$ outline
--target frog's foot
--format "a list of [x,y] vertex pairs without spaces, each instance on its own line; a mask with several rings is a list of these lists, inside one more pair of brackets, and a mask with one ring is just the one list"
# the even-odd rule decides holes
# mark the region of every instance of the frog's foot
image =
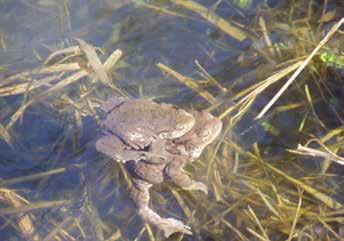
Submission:
[[165,238],[167,238],[173,234],[174,233],[178,232],[190,235],[192,235],[191,228],[180,221],[176,219],[172,218],[162,218],[158,224],[157,225],[158,229],[162,230],[164,234]]
[[198,190],[204,192],[207,196],[208,192],[208,188],[204,183],[195,181],[192,180],[191,184],[188,186],[181,187],[186,190]]
[[139,214],[145,222],[149,223],[155,226],[159,229],[163,231],[165,237],[167,238],[174,233],[179,232],[186,234],[192,235],[191,228],[180,221],[173,218],[163,218],[161,217],[155,212],[147,206],[143,205],[139,210]]

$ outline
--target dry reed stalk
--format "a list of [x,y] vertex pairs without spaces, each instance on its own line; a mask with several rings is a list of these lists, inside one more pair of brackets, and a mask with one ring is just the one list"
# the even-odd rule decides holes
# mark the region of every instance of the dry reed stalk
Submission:
[[247,38],[247,34],[242,30],[214,13],[210,12],[207,8],[193,1],[189,0],[171,0],[171,3],[172,2],[194,12],[195,12],[201,16],[206,20],[220,29],[231,37],[239,41],[242,41]]
[[339,28],[344,22],[344,18],[343,18],[337,22],[320,42],[307,58],[303,62],[294,73],[282,87],[276,94],[268,103],[257,116],[256,119],[260,119],[270,108],[278,99],[303,70],[308,64],[315,55],[327,42]]
[[[26,214],[19,212],[16,215],[16,222],[21,233],[23,237],[37,241],[39,240],[39,236],[36,233],[34,225],[32,219],[33,217],[27,214]],[[29,202],[11,190],[10,189],[0,188],[0,202],[10,206],[15,209],[20,208],[29,204]],[[5,214],[0,211],[0,215],[4,215]]]
[[217,104],[217,102],[216,98],[212,96],[209,92],[203,89],[198,85],[196,81],[190,78],[186,77],[172,69],[165,65],[161,63],[158,63],[157,66],[160,70],[172,76],[178,80],[180,82],[184,84],[189,88],[196,92],[197,93],[211,104],[213,105]]

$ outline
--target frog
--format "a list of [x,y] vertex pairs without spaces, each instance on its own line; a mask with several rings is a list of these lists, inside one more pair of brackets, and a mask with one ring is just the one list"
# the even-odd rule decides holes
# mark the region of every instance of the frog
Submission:
[[153,225],[162,231],[166,238],[174,233],[179,232],[190,235],[192,234],[190,226],[185,225],[182,221],[172,218],[163,218],[155,212],[149,206],[149,202],[150,198],[149,191],[152,186],[170,180],[183,189],[190,190],[196,190],[203,191],[206,195],[208,192],[207,186],[201,182],[194,181],[189,176],[184,173],[183,167],[188,163],[193,161],[200,156],[204,148],[214,140],[219,134],[222,128],[222,124],[221,120],[215,117],[208,112],[204,111],[193,111],[192,114],[196,121],[192,129],[187,132],[182,136],[172,139],[159,138],[151,143],[147,151],[143,150],[128,149],[127,144],[125,143],[116,136],[110,135],[104,136],[96,141],[96,149],[102,153],[117,161],[124,162],[127,170],[131,176],[133,184],[130,191],[130,196],[138,208],[138,213],[144,221]]
[[157,103],[148,99],[131,99],[123,97],[111,97],[101,105],[101,109],[106,113],[106,118],[100,122],[101,128],[115,135],[125,143],[130,149],[141,150],[149,146],[152,142],[158,138],[163,139],[174,139],[183,135],[193,127],[195,123],[195,118],[189,113],[182,109],[166,103]]

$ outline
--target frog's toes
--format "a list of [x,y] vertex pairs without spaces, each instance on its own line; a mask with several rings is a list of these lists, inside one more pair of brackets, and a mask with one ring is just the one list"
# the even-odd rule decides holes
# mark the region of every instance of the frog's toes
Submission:
[[173,233],[180,232],[185,234],[192,235],[191,228],[180,221],[173,218],[164,218],[163,220],[162,218],[158,225],[157,223],[158,228],[162,230],[164,234],[165,237],[167,238],[173,234]]
[[125,142],[132,148],[136,150],[142,150],[152,142],[151,138],[149,137],[145,137],[140,133],[134,132],[129,134],[127,138],[125,138]]
[[136,150],[140,150],[144,148],[142,144],[136,140],[134,139],[128,139],[125,141],[132,149]]

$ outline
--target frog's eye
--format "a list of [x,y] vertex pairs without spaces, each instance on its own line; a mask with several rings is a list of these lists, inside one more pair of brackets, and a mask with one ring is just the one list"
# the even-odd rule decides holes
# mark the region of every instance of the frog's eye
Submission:
[[210,135],[210,131],[208,130],[203,130],[199,133],[200,137],[206,137]]
[[186,127],[184,123],[180,123],[176,125],[176,129],[180,131],[184,130]]

